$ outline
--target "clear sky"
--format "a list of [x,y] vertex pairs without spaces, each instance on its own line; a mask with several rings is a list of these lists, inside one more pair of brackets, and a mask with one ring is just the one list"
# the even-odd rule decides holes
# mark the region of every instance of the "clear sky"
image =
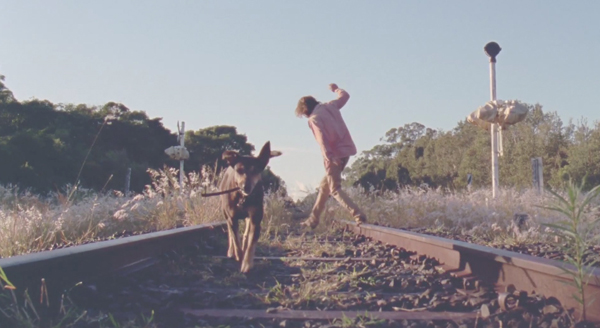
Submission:
[[131,109],[146,111],[150,117],[162,117],[165,125],[175,132],[178,119],[186,122],[186,128],[195,130],[214,125],[234,125],[259,149],[267,140],[285,155],[271,160],[272,169],[285,180],[290,192],[297,196],[300,188],[315,188],[324,172],[320,152],[305,119],[296,118],[293,112],[299,97],[310,94],[323,101],[333,99],[327,84],[334,82],[349,92],[352,97],[342,112],[360,152],[372,148],[388,129],[417,121],[429,127],[448,130],[489,99],[489,65],[482,48],[488,41],[497,41],[503,49],[498,58],[497,69],[498,97],[542,104],[545,109],[558,112],[563,120],[585,118],[592,122],[600,118],[597,96],[600,92],[600,0],[568,1],[349,1],[106,1],[0,0],[0,74],[7,76],[5,82],[20,101],[34,97],[58,103],[84,103],[98,106],[110,101],[122,102]]

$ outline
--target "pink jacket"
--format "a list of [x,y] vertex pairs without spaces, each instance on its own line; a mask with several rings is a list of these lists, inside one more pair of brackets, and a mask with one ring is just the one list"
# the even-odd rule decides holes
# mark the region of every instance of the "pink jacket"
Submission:
[[317,105],[308,119],[308,123],[321,149],[324,159],[326,172],[329,172],[330,164],[332,160],[351,156],[356,154],[357,150],[346,125],[341,115],[340,109],[346,104],[350,96],[345,90],[337,88],[336,92],[338,96],[336,99],[326,103],[320,103]]

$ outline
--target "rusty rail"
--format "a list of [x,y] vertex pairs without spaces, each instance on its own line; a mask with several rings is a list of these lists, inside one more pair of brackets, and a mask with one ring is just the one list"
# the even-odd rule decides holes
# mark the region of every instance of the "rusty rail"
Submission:
[[127,273],[136,271],[157,263],[156,257],[171,250],[188,246],[199,241],[202,237],[218,228],[225,226],[224,222],[209,224],[204,224],[192,227],[180,228],[82,245],[0,259],[0,265],[14,285],[20,290],[28,289],[32,297],[39,297],[40,286],[42,278],[50,291],[49,297],[59,297],[63,289],[70,287],[83,280],[89,280],[112,273]]
[[[484,281],[495,284],[498,291],[503,292],[505,287],[512,284],[518,289],[556,297],[568,308],[579,310],[580,305],[572,296],[577,293],[576,288],[567,282],[573,282],[563,269],[574,270],[575,268],[563,262],[493,248],[439,237],[368,224],[357,225],[353,222],[340,220],[350,231],[389,244],[404,248],[408,250],[434,257],[440,261],[445,269],[459,276],[475,276]],[[586,298],[600,300],[600,270],[593,270],[590,281],[585,288]],[[600,301],[591,304],[588,308],[588,319],[595,321],[600,321]]]

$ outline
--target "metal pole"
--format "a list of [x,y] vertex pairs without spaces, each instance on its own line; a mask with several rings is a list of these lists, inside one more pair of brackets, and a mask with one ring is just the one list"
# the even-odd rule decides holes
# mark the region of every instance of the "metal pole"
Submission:
[[[491,143],[492,177],[492,198],[495,199],[498,193],[499,179],[499,171],[498,156],[499,152],[498,141],[498,132],[499,126],[495,123],[491,125]],[[492,101],[496,100],[496,73],[495,69],[496,57],[502,48],[495,42],[489,42],[484,48],[485,51],[490,58],[490,87],[491,99]]]
[[[182,121],[181,128],[179,132],[180,145],[183,147],[185,142],[185,122]],[[180,160],[180,176],[179,178],[180,188],[183,189],[184,169],[184,160]]]
[[[498,192],[499,177],[498,150],[498,124],[491,124],[491,143],[492,177],[492,198],[495,199]],[[491,101],[496,100],[496,89],[495,66],[495,62],[490,61],[490,75]]]

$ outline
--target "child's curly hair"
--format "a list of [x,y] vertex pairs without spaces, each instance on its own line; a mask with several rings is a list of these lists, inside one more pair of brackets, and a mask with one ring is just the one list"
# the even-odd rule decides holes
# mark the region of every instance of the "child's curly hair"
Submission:
[[304,116],[309,117],[312,113],[318,102],[314,97],[310,96],[303,96],[298,102],[298,104],[295,110],[296,117],[300,117]]

